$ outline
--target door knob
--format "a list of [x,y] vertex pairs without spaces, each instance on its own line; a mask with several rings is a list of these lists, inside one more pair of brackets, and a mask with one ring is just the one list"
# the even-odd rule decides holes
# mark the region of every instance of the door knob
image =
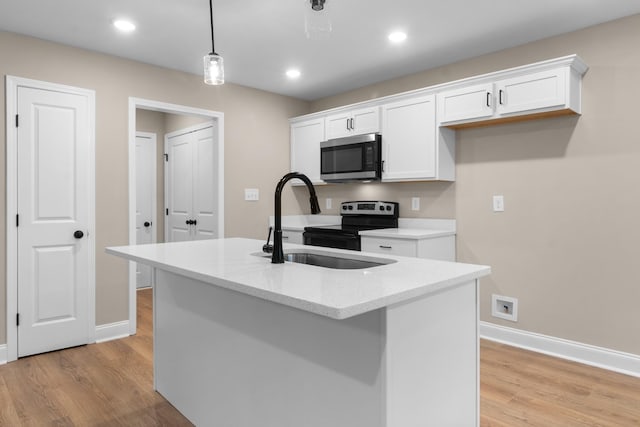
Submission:
[[148,221],[145,221],[143,225],[145,226],[143,227],[149,227],[152,223]]
[[186,224],[188,225],[192,225],[193,224],[193,220],[186,220]]
[[78,230],[74,232],[73,236],[77,239],[81,239],[84,235],[83,231],[79,230]]

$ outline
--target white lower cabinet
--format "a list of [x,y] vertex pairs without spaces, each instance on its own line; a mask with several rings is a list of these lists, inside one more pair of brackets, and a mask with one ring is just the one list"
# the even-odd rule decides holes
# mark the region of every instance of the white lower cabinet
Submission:
[[282,234],[283,243],[286,243],[303,244],[303,231],[289,230],[284,230],[283,229]]
[[361,250],[364,252],[370,252],[384,254],[432,259],[447,261],[455,261],[455,235],[431,238],[417,239],[384,238],[376,237],[361,236]]

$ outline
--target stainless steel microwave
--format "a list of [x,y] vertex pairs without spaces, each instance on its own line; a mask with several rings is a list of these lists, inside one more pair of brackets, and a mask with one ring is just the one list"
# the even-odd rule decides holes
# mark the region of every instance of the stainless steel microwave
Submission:
[[344,182],[364,180],[381,180],[381,134],[371,133],[327,140],[320,143],[321,179],[327,182]]

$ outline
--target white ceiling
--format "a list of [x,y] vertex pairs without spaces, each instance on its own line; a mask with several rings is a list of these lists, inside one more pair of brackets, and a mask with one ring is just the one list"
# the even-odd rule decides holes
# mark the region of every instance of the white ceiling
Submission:
[[[311,13],[309,0],[213,0],[216,50],[225,59],[226,81],[304,99],[312,100],[370,84],[582,28],[640,12],[640,0],[325,0],[333,29],[328,40],[315,40],[306,38],[304,26],[305,15]],[[209,19],[209,4],[207,0],[0,0],[0,29],[15,32],[200,75],[202,71],[202,57],[211,50]],[[136,23],[137,31],[127,35],[117,33],[110,23],[118,17],[127,17]],[[408,38],[402,45],[391,45],[387,39],[388,32],[400,28],[408,33]],[[303,75],[293,82],[285,77],[285,70],[291,67],[298,67]]]

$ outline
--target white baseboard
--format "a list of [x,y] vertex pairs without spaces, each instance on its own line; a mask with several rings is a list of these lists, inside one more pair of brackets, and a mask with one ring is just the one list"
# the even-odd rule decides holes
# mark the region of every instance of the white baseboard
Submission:
[[129,326],[129,320],[124,320],[126,321],[122,321],[109,324],[100,325],[96,326],[95,332],[96,342],[97,343],[118,339],[126,337],[130,335]]
[[636,355],[559,338],[525,331],[493,324],[488,322],[480,322],[480,337],[486,339],[548,355],[581,363],[609,370],[636,377],[640,377],[640,355]]
[[8,363],[7,362],[8,356],[7,349],[7,345],[5,344],[1,344],[0,347],[0,365]]

